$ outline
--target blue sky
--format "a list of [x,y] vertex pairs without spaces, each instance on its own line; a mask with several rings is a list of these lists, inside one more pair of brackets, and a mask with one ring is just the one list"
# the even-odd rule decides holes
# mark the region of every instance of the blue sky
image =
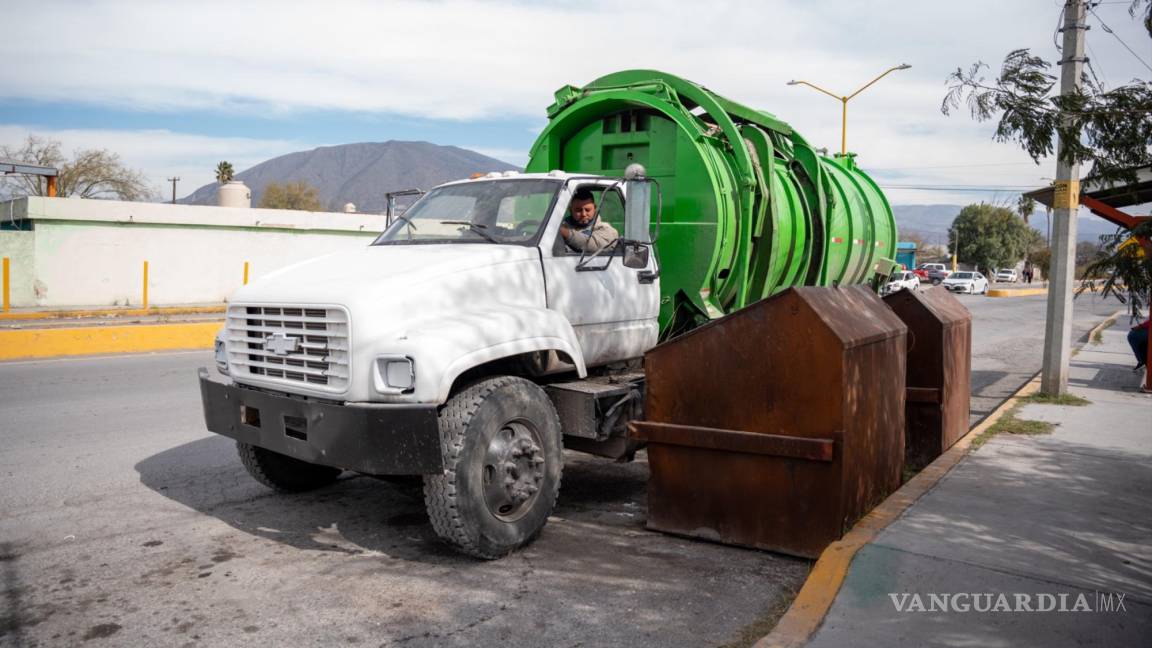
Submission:
[[306,110],[269,115],[246,111],[237,114],[216,110],[127,110],[121,107],[70,102],[50,102],[20,99],[0,102],[0,124],[31,124],[38,128],[53,131],[80,128],[110,131],[159,130],[226,138],[242,137],[269,140],[297,141],[318,144],[381,141],[392,139],[415,140],[485,149],[502,153],[506,157],[522,157],[544,123],[544,119],[518,118],[508,119],[488,118],[469,120],[431,119],[385,112],[326,110]]
[[[516,2],[512,0],[394,0],[383,2],[135,2],[47,0],[4,7],[8,29],[0,43],[0,57],[21,64],[0,66],[0,145],[16,146],[30,133],[58,139],[66,150],[106,147],[146,174],[162,195],[169,193],[164,178],[180,175],[181,196],[210,181],[216,161],[228,159],[240,170],[274,156],[324,145],[402,139],[462,146],[520,165],[544,122],[544,111],[558,86],[585,83],[605,73],[626,68],[658,68],[689,78],[733,99],[775,113],[818,145],[838,148],[840,104],[807,88],[785,85],[789,79],[804,79],[845,95],[889,66],[907,62],[913,68],[894,73],[849,103],[849,147],[887,189],[893,204],[964,203],[1012,194],[994,188],[1040,185],[1054,174],[1052,161],[1038,167],[1013,146],[991,141],[992,124],[975,124],[963,112],[947,118],[938,111],[948,72],[981,59],[996,67],[1008,50],[1024,46],[1051,60],[1057,57],[1052,38],[1062,4],[1053,0],[820,2],[716,1],[703,8],[699,2]],[[1128,3],[1114,0],[1096,6],[1088,36],[1090,59],[1107,86],[1151,76],[1152,42],[1126,11]],[[1102,28],[1101,19],[1137,52],[1134,56]],[[982,187],[982,191],[922,190],[928,187]]]

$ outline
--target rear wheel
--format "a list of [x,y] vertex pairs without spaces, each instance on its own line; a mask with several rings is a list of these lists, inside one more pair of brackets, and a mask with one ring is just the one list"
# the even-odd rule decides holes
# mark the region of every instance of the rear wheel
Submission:
[[282,492],[302,492],[322,487],[335,482],[341,473],[341,469],[309,463],[249,444],[237,442],[237,449],[242,462],[249,474],[261,484]]
[[554,507],[560,484],[563,459],[559,419],[549,398],[539,386],[518,377],[498,377],[480,381],[452,397],[440,413],[439,421],[445,468],[443,474],[424,477],[425,504],[436,534],[464,553],[483,559],[497,559],[532,541],[540,533]]

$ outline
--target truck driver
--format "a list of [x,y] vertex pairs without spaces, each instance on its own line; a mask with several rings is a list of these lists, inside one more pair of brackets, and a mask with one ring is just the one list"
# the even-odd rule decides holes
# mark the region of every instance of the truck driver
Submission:
[[595,197],[588,188],[580,188],[574,194],[569,207],[569,214],[561,224],[560,235],[571,250],[579,252],[594,253],[606,247],[618,239],[619,235],[613,226],[596,217]]

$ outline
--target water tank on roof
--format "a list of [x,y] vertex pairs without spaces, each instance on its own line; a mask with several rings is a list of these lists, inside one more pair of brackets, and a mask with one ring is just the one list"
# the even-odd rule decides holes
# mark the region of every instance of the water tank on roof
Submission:
[[236,180],[232,180],[225,183],[219,188],[218,195],[218,205],[222,207],[234,207],[247,208],[251,207],[251,191],[242,181]]

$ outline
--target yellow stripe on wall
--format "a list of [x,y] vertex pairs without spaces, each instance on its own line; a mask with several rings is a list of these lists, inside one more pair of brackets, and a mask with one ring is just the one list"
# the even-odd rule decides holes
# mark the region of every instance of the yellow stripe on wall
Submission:
[[147,325],[43,328],[0,330],[0,360],[7,360],[50,357],[190,349],[212,349],[216,333],[224,326],[222,321]]

